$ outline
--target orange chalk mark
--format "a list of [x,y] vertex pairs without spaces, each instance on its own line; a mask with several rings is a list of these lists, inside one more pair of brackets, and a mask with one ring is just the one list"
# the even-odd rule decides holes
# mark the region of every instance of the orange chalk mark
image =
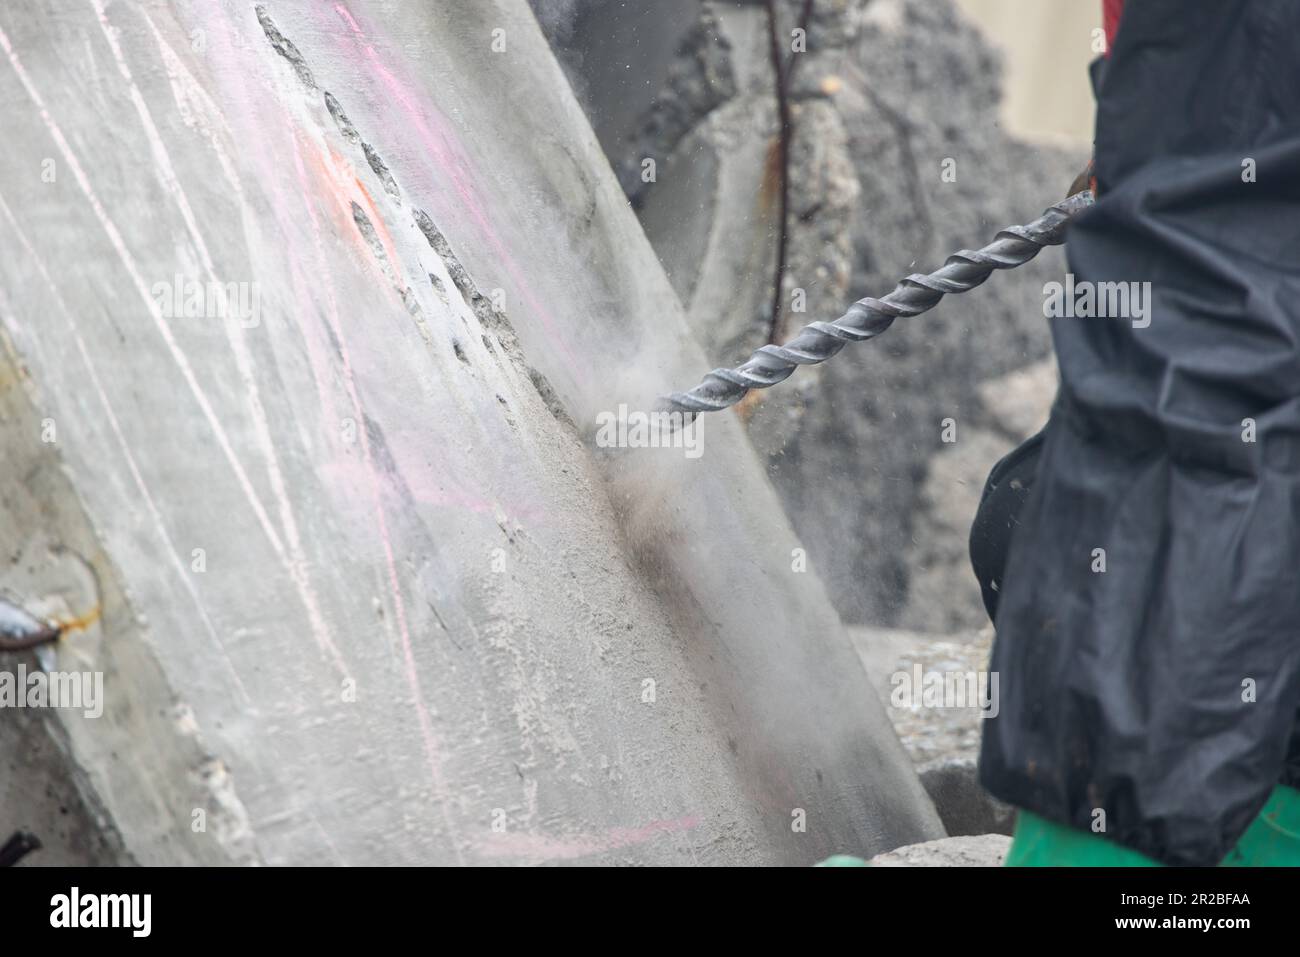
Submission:
[[83,616],[64,619],[55,619],[55,623],[60,628],[61,636],[71,632],[84,630],[100,620],[102,613],[101,608],[97,606]]
[[373,251],[353,222],[352,205],[355,201],[365,212],[374,228],[395,276],[401,279],[402,271],[394,240],[371,195],[357,175],[354,166],[327,144],[318,142],[298,128],[297,133],[303,148],[301,152],[309,168],[325,194],[333,198],[337,204],[334,213],[335,224],[369,260],[374,258]]

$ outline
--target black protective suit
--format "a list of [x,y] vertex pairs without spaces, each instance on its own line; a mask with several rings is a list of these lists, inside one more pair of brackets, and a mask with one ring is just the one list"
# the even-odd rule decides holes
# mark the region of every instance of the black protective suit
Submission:
[[1070,229],[1067,257],[1077,282],[1151,282],[1150,326],[1114,318],[1051,319],[1062,387],[1026,482],[999,591],[992,667],[1000,676],[1000,714],[984,723],[980,780],[993,795],[1055,821],[1088,830],[1102,808],[1109,838],[1166,863],[1208,865],[1221,861],[1259,811],[1276,782],[1300,786],[1300,739],[1295,730],[1300,697],[1300,3],[1295,0],[1129,0],[1111,57],[1097,73],[1096,171],[1102,197]]

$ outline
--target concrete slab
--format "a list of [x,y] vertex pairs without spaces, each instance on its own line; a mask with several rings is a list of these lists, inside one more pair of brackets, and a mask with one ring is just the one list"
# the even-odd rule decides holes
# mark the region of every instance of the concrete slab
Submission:
[[[742,432],[728,416],[710,419],[698,460],[674,450],[591,450],[595,418],[692,378],[706,365],[671,289],[523,0],[213,3],[16,0],[0,7],[0,95],[7,143],[0,157],[0,327],[3,331],[0,527],[20,560],[4,584],[49,614],[94,619],[44,655],[44,667],[104,673],[104,715],[55,712],[70,778],[128,858],[147,864],[811,863],[844,848],[869,853],[940,836],[943,831],[814,575],[791,561],[797,542]],[[0,830],[16,825],[23,802],[42,800],[39,785],[7,795]]]

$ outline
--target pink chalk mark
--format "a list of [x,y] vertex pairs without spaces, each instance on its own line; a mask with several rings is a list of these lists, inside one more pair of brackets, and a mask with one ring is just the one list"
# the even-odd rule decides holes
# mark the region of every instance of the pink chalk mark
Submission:
[[334,8],[351,30],[377,75],[411,120],[429,154],[451,178],[456,191],[480,232],[497,256],[518,291],[551,336],[572,374],[582,379],[582,368],[564,338],[561,328],[550,311],[534,294],[531,283],[516,262],[479,201],[468,162],[452,127],[440,119],[435,111],[423,109],[407,85],[402,83],[384,64],[355,18],[344,3],[336,1]]
[[[513,504],[507,507],[495,501],[476,496],[457,488],[445,488],[436,484],[436,477],[429,474],[427,470],[419,469],[409,472],[398,467],[405,476],[406,490],[413,500],[421,504],[456,509],[494,517],[500,512],[505,512],[509,518],[531,525],[541,524],[545,512],[537,506]],[[323,466],[321,471],[333,485],[355,488],[359,486],[365,474],[365,467],[341,459]]]
[[327,289],[329,323],[338,344],[343,370],[343,378],[358,428],[364,463],[364,473],[370,491],[403,653],[403,668],[413,700],[430,777],[441,813],[458,862],[464,863],[457,836],[458,830],[448,808],[449,794],[442,770],[441,749],[423,693],[415,660],[405,604],[395,559],[395,552],[384,505],[382,484],[370,446],[363,409],[356,383],[345,331],[338,315],[337,301],[330,270],[326,265],[320,243],[320,223],[312,200],[315,195],[310,187],[298,142],[294,136],[293,145],[295,168],[305,207],[312,222],[316,258]]

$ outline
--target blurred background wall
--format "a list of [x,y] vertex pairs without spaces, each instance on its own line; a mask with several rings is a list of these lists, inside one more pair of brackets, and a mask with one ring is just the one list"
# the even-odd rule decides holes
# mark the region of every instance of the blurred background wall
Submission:
[[1049,138],[1091,141],[1095,110],[1086,67],[1093,58],[1094,31],[1101,27],[1101,0],[958,0],[957,7],[979,26],[989,42],[1004,55],[1004,100],[1001,118],[1010,134],[1030,139]]

